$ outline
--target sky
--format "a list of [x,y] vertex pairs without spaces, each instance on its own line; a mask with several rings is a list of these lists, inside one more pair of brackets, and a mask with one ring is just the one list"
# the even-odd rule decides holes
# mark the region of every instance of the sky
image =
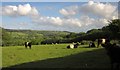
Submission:
[[[86,2],[91,1],[89,0],[0,0],[3,2]],[[120,0],[92,0],[93,1],[106,2],[118,2]]]
[[1,6],[0,7],[2,8],[0,12],[0,18],[2,18],[0,27],[2,27],[8,29],[22,29],[39,30],[47,30],[62,31],[79,32],[85,32],[91,29],[96,29],[101,28],[104,26],[109,25],[108,20],[117,19],[118,17],[118,0],[113,0],[106,1],[108,0],[101,0],[99,3],[99,0],[93,1],[95,0],[85,0],[85,2],[77,2],[77,0],[76,1],[76,2],[41,2],[26,2],[5,2],[3,1]]

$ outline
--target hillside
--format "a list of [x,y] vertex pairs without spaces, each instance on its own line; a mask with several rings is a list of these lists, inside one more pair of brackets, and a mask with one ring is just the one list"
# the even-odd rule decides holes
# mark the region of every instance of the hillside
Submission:
[[61,40],[65,38],[66,36],[66,35],[70,34],[70,32],[62,31],[45,31],[31,30],[16,30],[6,29],[2,28],[2,46],[15,45],[23,45],[25,41],[31,41],[33,45],[34,43],[36,45],[41,44],[42,41],[51,40],[52,39],[57,40]]

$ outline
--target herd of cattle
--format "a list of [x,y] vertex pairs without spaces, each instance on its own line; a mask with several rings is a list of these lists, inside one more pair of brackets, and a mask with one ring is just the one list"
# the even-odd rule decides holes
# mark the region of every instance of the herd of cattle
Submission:
[[[109,56],[111,63],[111,70],[120,70],[120,45],[115,44],[117,43],[111,44],[109,39],[98,39],[98,43],[97,47],[99,47],[99,45],[100,45],[106,49],[107,53],[108,57]],[[80,43],[75,43],[77,44],[71,44],[66,47],[67,48],[69,49],[78,48],[79,44]],[[31,42],[25,42],[25,48],[29,47],[31,50],[31,44],[32,46]],[[89,47],[95,47],[95,45],[93,41],[89,43]]]

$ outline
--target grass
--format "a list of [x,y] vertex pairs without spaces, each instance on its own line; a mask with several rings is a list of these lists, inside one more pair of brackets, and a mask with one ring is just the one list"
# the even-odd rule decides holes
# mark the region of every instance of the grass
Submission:
[[0,68],[2,68],[2,49],[0,45]]
[[34,45],[33,44],[32,49],[25,49],[24,46],[16,46],[2,47],[2,67],[29,67],[27,68],[31,67],[36,68],[42,67],[55,68],[61,67],[59,68],[85,68],[83,67],[90,68],[101,68],[99,67],[105,68],[109,68],[110,64],[109,66],[109,60],[106,54],[104,49],[100,48],[84,48],[87,46],[85,45],[78,46],[80,47],[76,49],[68,49],[65,47],[69,44],[55,44],[53,45]]

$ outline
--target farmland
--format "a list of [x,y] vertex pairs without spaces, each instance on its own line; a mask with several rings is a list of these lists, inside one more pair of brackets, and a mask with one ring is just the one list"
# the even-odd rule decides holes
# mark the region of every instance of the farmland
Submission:
[[5,67],[9,68],[13,68],[11,67],[16,68],[109,68],[110,66],[109,59],[107,55],[106,54],[105,50],[102,48],[87,48],[88,45],[80,45],[79,48],[73,49],[68,49],[65,47],[69,44],[49,44],[47,45],[34,45],[33,44],[32,49],[25,49],[25,47],[23,46],[16,46],[2,47],[2,62],[3,66],[1,67],[7,68]]
[[[19,30],[0,28],[1,31],[2,29],[1,36],[2,36],[0,41],[1,41],[0,45],[2,46],[0,50],[2,49],[2,52],[1,51],[0,54],[2,53],[2,66],[4,68],[105,68],[109,69],[110,67],[110,61],[107,55],[106,56],[106,51],[102,48],[88,48],[88,44],[92,41],[97,45],[97,43],[98,39],[105,38],[109,38],[111,41],[111,43],[115,43],[120,44],[120,23],[119,25],[120,20],[118,19],[115,20],[111,20],[109,25],[104,27],[100,29],[93,29],[89,30],[86,32],[79,32],[79,33],[64,31],[51,31],[33,30]],[[77,43],[82,44],[84,45],[80,45],[78,48],[74,49],[67,49],[66,46],[70,43]],[[32,42],[32,49],[26,49],[24,46],[24,42]]]

